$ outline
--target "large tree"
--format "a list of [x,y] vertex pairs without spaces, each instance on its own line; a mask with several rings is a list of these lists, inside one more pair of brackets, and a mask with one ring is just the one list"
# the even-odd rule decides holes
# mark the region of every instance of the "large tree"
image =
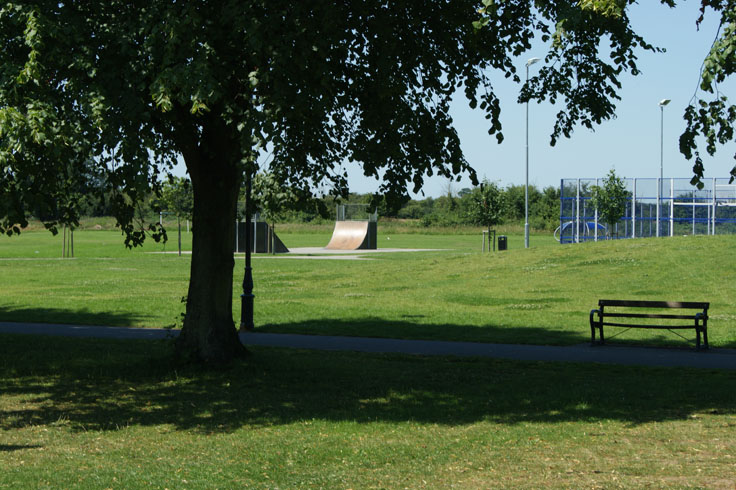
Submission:
[[510,77],[519,82],[513,59],[531,47],[534,36],[553,41],[544,68],[521,96],[566,101],[553,134],[569,134],[578,122],[587,127],[613,116],[621,72],[637,73],[636,52],[653,48],[631,30],[624,1],[529,0],[483,1],[482,9],[476,0],[393,0],[293,1],[271,0],[111,0],[102,3],[74,0],[24,0],[0,6],[0,231],[15,234],[38,203],[58,202],[62,210],[47,225],[77,221],[75,202],[62,199],[91,160],[105,173],[115,214],[130,246],[143,241],[145,229],[160,234],[155,224],[134,223],[133,205],[143,196],[160,190],[161,177],[181,155],[191,178],[194,196],[194,239],[186,315],[177,346],[181,354],[205,361],[223,362],[244,353],[232,321],[234,216],[243,173],[253,174],[258,153],[266,149],[274,154],[269,171],[284,177],[284,184],[307,191],[313,184],[328,182],[338,195],[346,192],[345,160],[359,163],[365,175],[382,177],[381,192],[394,197],[420,189],[426,176],[436,174],[451,178],[465,172],[477,184],[476,174],[464,159],[449,111],[452,95],[461,88],[472,107],[480,106],[489,121],[489,132],[502,139],[499,102],[493,91],[494,76]]

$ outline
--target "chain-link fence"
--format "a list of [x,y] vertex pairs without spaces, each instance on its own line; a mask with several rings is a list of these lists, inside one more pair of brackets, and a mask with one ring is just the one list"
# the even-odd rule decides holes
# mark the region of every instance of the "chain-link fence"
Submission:
[[336,221],[362,221],[377,222],[378,215],[377,214],[377,210],[373,209],[367,204],[339,204],[336,208]]
[[603,185],[602,179],[565,179],[561,180],[560,225],[555,232],[555,238],[561,243],[576,243],[584,241],[614,238],[635,238],[682,235],[708,235],[736,233],[736,184],[730,184],[727,178],[705,180],[703,190],[692,186],[689,179],[674,179],[643,178],[639,179],[623,179],[629,196],[624,217],[612,226],[600,221],[596,210],[591,202],[593,187]]

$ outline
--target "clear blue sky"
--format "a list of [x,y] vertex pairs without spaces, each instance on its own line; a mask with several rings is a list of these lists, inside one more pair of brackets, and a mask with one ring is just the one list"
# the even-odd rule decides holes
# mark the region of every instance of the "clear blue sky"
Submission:
[[[660,99],[672,99],[664,111],[664,177],[691,178],[693,165],[679,153],[678,139],[684,128],[683,112],[697,89],[701,65],[717,33],[718,15],[708,10],[699,31],[696,27],[700,2],[692,0],[672,9],[662,5],[657,1],[647,0],[632,7],[630,15],[634,27],[649,43],[667,49],[666,53],[640,52],[638,64],[641,74],[635,77],[625,74],[620,80],[623,85],[616,111],[617,117],[599,126],[592,132],[582,127],[577,129],[570,139],[561,138],[555,147],[549,146],[549,138],[558,109],[548,103],[530,103],[530,144],[529,183],[540,188],[559,185],[562,178],[602,178],[612,167],[620,177],[650,178],[660,176]],[[500,145],[487,133],[488,125],[481,112],[469,109],[462,95],[457,96],[452,115],[467,159],[480,176],[505,186],[510,184],[523,185],[525,180],[525,107],[516,103],[520,87],[506,80],[499,74],[493,78],[502,107],[501,116],[505,141]],[[716,177],[725,178],[733,166],[736,143],[719,149],[714,159],[703,152],[706,178]],[[374,180],[363,177],[357,166],[348,166],[351,192],[370,193],[377,191],[379,184]],[[446,192],[449,182],[441,177],[425,180],[424,195],[436,197]],[[540,45],[517,59],[517,66],[523,78],[526,59],[533,57],[545,58],[546,50]],[[720,86],[720,91],[728,96],[736,93],[736,80]],[[452,184],[455,191],[470,186],[469,178]],[[530,68],[530,77],[541,66],[541,62]],[[181,163],[174,172],[183,175],[185,170]]]

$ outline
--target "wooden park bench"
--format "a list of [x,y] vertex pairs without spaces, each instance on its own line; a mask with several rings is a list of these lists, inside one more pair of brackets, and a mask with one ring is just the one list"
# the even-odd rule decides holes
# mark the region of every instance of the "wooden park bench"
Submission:
[[[696,335],[696,348],[701,349],[701,332],[703,337],[703,348],[708,349],[707,325],[709,302],[637,301],[633,300],[599,300],[598,309],[593,309],[590,313],[591,341],[594,346],[596,344],[595,333],[597,328],[599,332],[599,344],[605,343],[603,327],[608,326],[673,330],[680,329],[695,329]],[[673,313],[668,312],[675,309]]]

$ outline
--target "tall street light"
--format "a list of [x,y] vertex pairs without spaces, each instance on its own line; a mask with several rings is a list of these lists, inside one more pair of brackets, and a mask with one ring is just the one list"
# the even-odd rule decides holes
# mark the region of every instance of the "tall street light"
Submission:
[[[660,140],[660,172],[659,195],[659,199],[658,208],[662,209],[661,208],[661,202],[663,195],[663,121],[664,107],[668,105],[672,101],[669,99],[662,99],[658,104],[661,110],[661,117]],[[660,236],[661,234],[661,216],[657,231]]]
[[[526,161],[525,184],[525,223],[524,227],[525,233],[525,248],[529,248],[529,222],[528,217],[529,199],[528,195],[529,167],[529,103],[527,100],[526,105]],[[526,63],[526,79],[527,85],[529,78],[529,67],[534,64],[540,61],[540,58],[532,57]]]

